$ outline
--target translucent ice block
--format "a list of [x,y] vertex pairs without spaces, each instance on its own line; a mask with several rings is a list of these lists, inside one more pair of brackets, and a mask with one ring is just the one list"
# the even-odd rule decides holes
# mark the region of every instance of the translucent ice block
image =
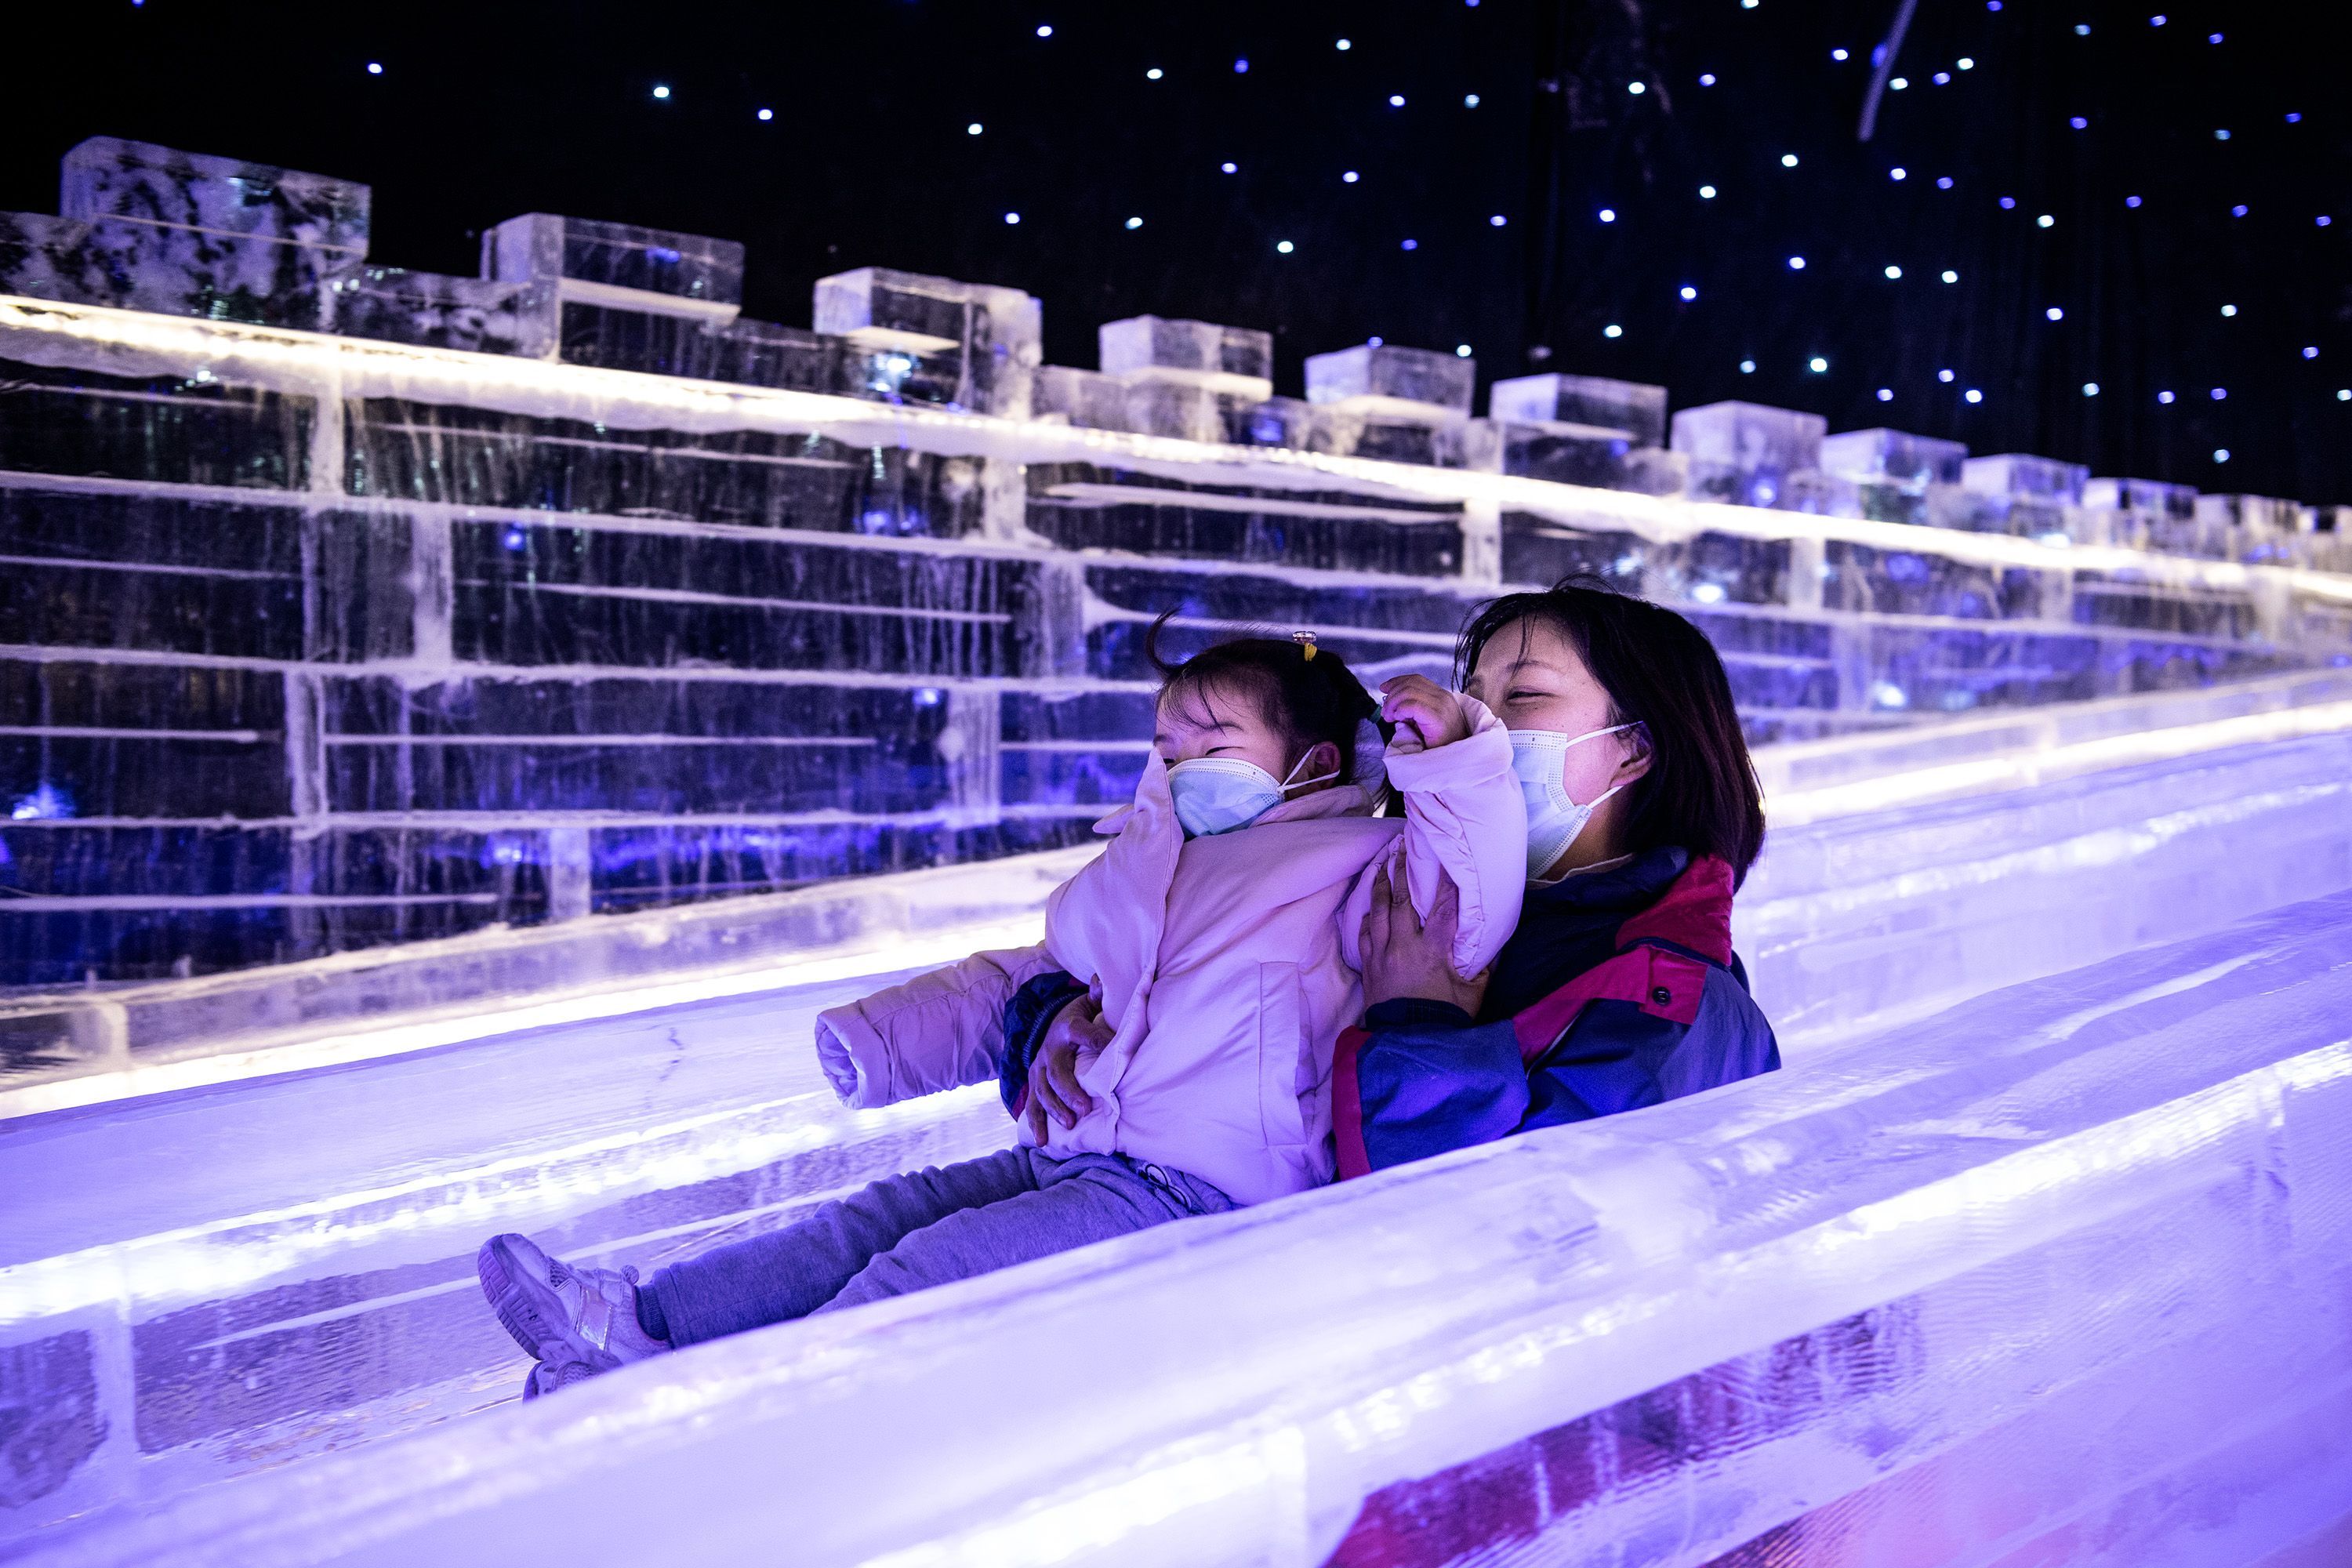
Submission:
[[1632,448],[1663,447],[1666,432],[1666,388],[1600,377],[1548,374],[1496,381],[1490,390],[1489,414],[1497,421],[1559,423],[1622,431]]
[[1478,422],[1492,441],[1497,472],[1609,489],[1626,487],[1627,458],[1634,440],[1625,430],[1562,422],[1523,420],[1500,416],[1490,422]]
[[1826,472],[1856,481],[1885,480],[1923,490],[1930,483],[1960,484],[1967,450],[1966,445],[1886,428],[1874,428],[1832,434],[1822,440],[1819,467]]
[[1032,416],[1085,428],[1116,430],[1127,429],[1127,384],[1111,374],[1066,366],[1044,365],[1035,374]]
[[542,279],[517,282],[455,277],[389,268],[362,267],[335,280],[330,287],[334,331],[349,335],[474,352],[547,357],[555,348],[556,304],[554,282]]
[[1273,335],[1265,331],[1193,321],[1160,318],[1147,315],[1107,322],[1098,327],[1099,365],[1103,373],[1130,381],[1176,381],[1208,385],[1257,402],[1272,395]]
[[1368,399],[1339,405],[1278,397],[1231,413],[1229,426],[1244,444],[1285,447],[1307,451],[1441,467],[1472,467],[1472,421],[1433,405]]
[[482,237],[482,276],[510,282],[562,279],[713,304],[740,304],[744,250],[740,242],[534,212],[508,219],[487,231]]
[[73,147],[62,161],[60,212],[64,217],[167,225],[215,236],[278,241],[342,253],[347,259],[361,259],[368,251],[371,192],[363,184],[110,137],[94,137]]
[[963,378],[954,401],[961,406],[1018,419],[1030,416],[1034,374],[1040,362],[1041,319],[1038,300],[1017,289],[867,267],[818,279],[814,289],[814,325],[818,331],[845,335],[863,348],[879,352],[896,351],[919,356],[955,355]]
[[245,234],[220,234],[183,226],[111,217],[83,219],[26,214],[0,214],[0,290],[73,302],[310,330],[323,328],[332,316],[331,285],[362,268],[361,252]]
[[2026,454],[2004,454],[1967,459],[1963,465],[1962,482],[1969,489],[1980,494],[2067,506],[2081,504],[2089,470],[2083,466]]
[[1818,470],[1826,420],[1820,416],[1740,402],[1726,402],[1679,410],[1673,417],[1672,447],[1691,461],[1690,493],[1696,497],[1753,506],[1779,506],[1792,476],[1805,470]]
[[1475,361],[1468,357],[1386,344],[1368,344],[1308,357],[1306,362],[1307,399],[1316,405],[1339,405],[1361,411],[1385,411],[1405,416],[1422,412],[1465,416],[1470,413],[1475,381]]

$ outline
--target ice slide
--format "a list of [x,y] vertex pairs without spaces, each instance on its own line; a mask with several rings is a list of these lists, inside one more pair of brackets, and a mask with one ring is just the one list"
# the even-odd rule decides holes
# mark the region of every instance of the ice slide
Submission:
[[[1736,1507],[1747,1472],[1673,1458],[1690,1446],[1659,1410],[1764,1404],[1773,1377],[1810,1380],[1817,1405],[1902,1383],[1917,1421],[1961,1397],[1966,1370],[1922,1365],[1912,1339],[1932,1269],[1945,1267],[1965,1303],[1976,1254],[1887,1207],[1915,1179],[1958,1182],[1979,1157],[2024,1157],[2042,1112],[2011,1126],[1965,1063],[2017,1050],[2068,1089],[2072,1139],[2134,1138],[2102,1107],[2126,1097],[2131,1117],[2245,1075],[2256,1063],[2180,1046],[2217,1075],[2179,1094],[2116,1053],[2161,994],[2205,999],[2242,970],[2276,978],[2294,965],[2247,958],[2273,937],[2214,934],[2217,925],[2352,887],[2352,717],[2337,678],[2041,713],[1943,736],[1848,741],[1766,753],[1782,826],[1742,900],[1742,941],[1793,1064],[1780,1080],[1250,1215],[1163,1259],[1150,1239],[861,1315],[866,1326],[786,1329],[614,1381],[561,1421],[542,1411],[475,1414],[511,1399],[521,1364],[473,1290],[469,1251],[482,1234],[527,1227],[583,1252],[655,1263],[908,1163],[961,1157],[1003,1143],[1006,1123],[984,1089],[879,1112],[841,1112],[804,1047],[814,1011],[879,983],[866,973],[303,1068],[300,1044],[233,1057],[235,1076],[170,1093],[105,1097],[116,1074],[61,1081],[88,1103],[0,1122],[0,1182],[12,1194],[0,1270],[16,1545],[62,1561],[275,1560],[251,1531],[285,1529],[289,1561],[331,1560],[358,1526],[304,1511],[335,1497],[395,1529],[427,1521],[398,1499],[421,1475],[445,1481],[530,1431],[607,1432],[611,1422],[657,1449],[689,1428],[750,1458],[798,1423],[845,1458],[907,1426],[888,1390],[923,1368],[918,1397],[967,1416],[923,1436],[920,1460],[964,1472],[924,1517],[872,1521],[802,1561],[856,1561],[906,1546],[952,1559],[1056,1560],[1103,1530],[1105,1561],[1243,1560],[1181,1500],[1230,1488],[1236,1475],[1291,1476],[1288,1514],[1198,1504],[1284,1561],[1329,1551],[1369,1497],[1364,1531],[1450,1540],[1416,1519],[1528,1531],[1618,1506],[1598,1493],[1570,1508],[1566,1480],[1537,1484],[1512,1445],[1617,1444],[1630,1422],[1649,1452],[1650,1479],[1619,1477],[1675,1517],[1697,1509],[1752,1535],[1796,1516]],[[1034,1363],[1009,1347],[1068,1345],[1083,1385],[1117,1374],[1138,1433],[1023,1451],[986,1383]],[[1442,1392],[1484,1376],[1516,1385],[1519,1340],[1481,1340],[1436,1303],[1494,1273],[1504,1316],[1535,1314],[1618,1379],[1584,1388],[1588,1369],[1509,1411]],[[1224,1316],[1243,1302],[1289,1303],[1371,1360],[1330,1368],[1322,1394],[1354,1399],[1386,1346],[1386,1403],[1346,1403],[1282,1436],[1232,1411],[1286,1408],[1313,1389],[1270,1372],[1298,1354],[1297,1327]],[[856,1525],[821,1469],[761,1485],[729,1510],[697,1501],[711,1530]],[[1084,1278],[1086,1310],[1152,1325],[1150,1353],[1085,1349],[1049,1280]],[[511,1501],[499,1481],[467,1528],[520,1521],[574,1479],[562,1440]],[[2071,1154],[2042,1155],[2000,1226],[2073,1214]],[[1382,1468],[1340,1471],[1322,1447],[1353,1408]],[[1634,1285],[1641,1268],[1675,1268],[1716,1280],[1706,1313],[1688,1294]],[[1541,1203],[1493,1173],[1528,1159],[1572,1170]],[[1221,1325],[1221,1346],[1191,1378],[1172,1318]],[[1043,1525],[985,1548],[960,1535],[1031,1516],[1097,1522]],[[1554,1505],[1476,1501],[1456,1466]],[[1129,1476],[1063,1496],[1080,1450]],[[2077,964],[2104,965],[2004,997],[1981,993]],[[1414,1213],[1460,1255],[1416,1256]],[[2273,923],[2273,934],[2347,918],[2337,905]],[[1830,1441],[1817,1421],[1773,1438],[1794,1452]],[[1782,1286],[1734,1286],[1750,1251]],[[1639,1562],[1705,1562],[1686,1540]],[[1819,1170],[1857,1168],[1791,1208]],[[1794,1229],[1766,1245],[1740,1226],[1786,1220]],[[2297,992],[2315,1027],[2334,994]],[[1788,1493],[1825,1504],[1860,1482]],[[2164,1295],[2174,1276],[2110,1283]]]

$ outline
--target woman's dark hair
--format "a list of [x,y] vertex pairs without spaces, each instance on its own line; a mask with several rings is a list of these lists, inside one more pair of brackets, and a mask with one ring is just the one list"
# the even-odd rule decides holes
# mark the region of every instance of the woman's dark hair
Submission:
[[1333,653],[1288,637],[1242,637],[1215,643],[1179,664],[1163,658],[1158,645],[1172,611],[1155,619],[1146,637],[1145,654],[1163,680],[1160,702],[1195,700],[1213,689],[1252,703],[1261,718],[1289,742],[1294,758],[1323,741],[1338,747],[1340,781],[1354,779],[1360,728],[1366,720],[1377,721],[1378,705],[1342,659]]
[[1547,591],[1507,595],[1482,606],[1466,625],[1456,646],[1457,686],[1465,683],[1488,644],[1517,624],[1533,621],[1554,626],[1568,639],[1612,700],[1612,723],[1641,723],[1654,758],[1648,772],[1627,789],[1624,847],[1635,852],[1667,845],[1727,860],[1741,882],[1760,849],[1765,830],[1760,785],[1741,730],[1723,663],[1712,645],[1691,622],[1669,609],[1619,593],[1598,578],[1570,577]]

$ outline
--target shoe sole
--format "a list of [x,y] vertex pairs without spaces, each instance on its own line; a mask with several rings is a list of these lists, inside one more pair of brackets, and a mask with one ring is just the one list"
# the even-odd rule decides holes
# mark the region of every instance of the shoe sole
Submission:
[[489,1307],[517,1344],[550,1370],[574,1363],[592,1373],[613,1370],[620,1364],[618,1358],[588,1343],[571,1330],[568,1310],[556,1291],[543,1281],[547,1257],[525,1237],[503,1234],[486,1242],[477,1253],[478,1276]]

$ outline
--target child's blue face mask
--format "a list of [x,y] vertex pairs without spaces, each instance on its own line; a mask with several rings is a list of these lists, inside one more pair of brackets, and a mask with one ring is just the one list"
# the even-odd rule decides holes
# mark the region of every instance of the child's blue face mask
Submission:
[[[1176,812],[1188,837],[1215,836],[1247,826],[1285,798],[1287,791],[1337,778],[1336,772],[1293,784],[1291,777],[1278,782],[1268,772],[1243,759],[1212,757],[1181,762],[1169,769],[1169,781]],[[1290,772],[1293,778],[1307,760],[1304,755]]]

